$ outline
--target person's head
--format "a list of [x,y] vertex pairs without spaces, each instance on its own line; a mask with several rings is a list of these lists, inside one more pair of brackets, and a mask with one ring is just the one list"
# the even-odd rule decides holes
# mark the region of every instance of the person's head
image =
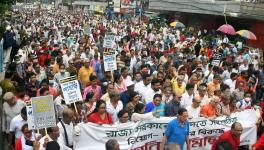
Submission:
[[123,80],[123,78],[120,73],[115,73],[114,76],[114,82],[117,83],[121,83]]
[[32,73],[30,76],[30,82],[36,82],[37,81],[36,74]]
[[235,137],[240,137],[243,131],[243,129],[242,124],[238,122],[234,122],[231,126],[231,134]]
[[237,73],[232,72],[230,76],[231,79],[234,80],[237,78]]
[[60,72],[63,76],[65,74],[66,70],[65,69],[65,65],[63,64],[61,64],[59,68],[60,68]]
[[194,91],[194,84],[188,83],[187,82],[186,89],[187,93],[190,95],[192,95]]
[[36,73],[40,73],[40,67],[39,63],[34,63],[33,66]]
[[177,78],[177,82],[178,86],[182,86],[182,84],[184,80],[184,76],[183,75],[179,75]]
[[90,64],[90,60],[86,58],[86,59],[83,60],[83,64],[85,68],[89,68]]
[[221,82],[221,78],[220,75],[216,74],[215,74],[213,78],[213,83],[215,84],[219,84]]
[[180,123],[183,123],[187,121],[188,117],[188,113],[186,109],[185,108],[181,108],[178,110],[178,114],[177,117]]
[[22,118],[22,119],[26,121],[27,119],[27,110],[25,105],[21,110],[20,114]]
[[109,95],[110,101],[114,102],[118,102],[120,98],[119,95],[118,91],[116,90],[114,90],[110,92]]
[[70,121],[71,123],[74,119],[74,113],[72,109],[66,108],[65,108],[62,113],[64,123],[69,124],[70,124]]
[[58,142],[54,141],[49,141],[51,142],[48,142],[46,146],[46,150],[60,150],[60,146],[59,146]]
[[198,91],[200,96],[202,97],[205,96],[207,88],[206,84],[203,84],[199,85]]
[[3,98],[8,105],[11,106],[11,107],[15,105],[17,101],[15,95],[11,92],[6,92],[3,97]]
[[130,95],[130,102],[137,104],[138,103],[140,99],[140,95],[136,92],[132,92]]
[[221,96],[221,101],[222,101],[224,105],[229,105],[231,101],[230,96],[224,95]]
[[221,85],[221,90],[223,95],[230,96],[231,94],[230,87],[228,85],[224,84]]
[[135,75],[135,79],[138,83],[141,79],[141,73],[140,72],[136,72]]
[[28,124],[27,123],[23,125],[21,129],[22,133],[23,133],[26,140],[30,140],[30,139],[32,135],[32,130],[29,130],[28,128]]
[[45,96],[49,95],[49,88],[43,87],[40,89],[40,96]]
[[126,78],[128,74],[129,70],[129,68],[128,67],[124,67],[121,69],[121,73],[124,78]]
[[89,78],[90,82],[92,86],[96,86],[97,84],[97,76],[92,74],[91,74]]
[[245,86],[244,82],[239,82],[238,85],[238,89],[242,91],[243,89],[244,91],[244,86]]
[[55,141],[57,141],[58,137],[60,136],[59,127],[57,126],[53,127],[51,127],[47,128],[47,132],[51,139]]
[[198,108],[199,107],[201,103],[201,99],[199,95],[195,95],[197,96],[194,96],[193,100],[192,103],[193,101],[193,106],[194,108]]
[[140,68],[141,70],[140,71],[142,75],[150,73],[149,72],[149,66],[146,64],[142,64]]
[[161,80],[162,81],[164,77],[165,74],[162,72],[157,72],[157,79]]
[[153,102],[155,106],[159,106],[161,104],[162,100],[162,95],[160,94],[155,94],[153,98]]
[[119,146],[119,142],[118,144],[117,140],[113,139],[111,139],[107,141],[105,145],[106,149],[107,150],[120,150]]
[[115,85],[111,82],[107,84],[107,93],[109,93],[115,89],[114,86]]
[[161,81],[159,79],[155,78],[151,81],[151,85],[152,89],[156,92],[160,90],[161,86]]
[[210,104],[214,107],[218,106],[216,105],[219,104],[220,100],[221,99],[217,96],[213,96],[211,99]]
[[136,104],[136,105],[134,109],[134,113],[144,114],[145,110],[145,105],[141,103],[140,103]]
[[173,93],[173,100],[176,102],[180,103],[182,96],[178,93]]
[[121,123],[125,123],[128,122],[129,118],[129,115],[127,110],[125,109],[123,109],[119,111],[117,115],[119,119],[120,124]]
[[229,141],[221,141],[217,143],[215,149],[216,150],[233,150],[233,148]]
[[152,78],[150,74],[143,74],[142,76],[143,82],[145,86],[149,84],[150,83],[151,83]]
[[47,79],[43,79],[41,82],[41,87],[44,88],[49,88],[49,80]]
[[106,112],[106,102],[102,100],[98,100],[96,103],[96,106],[94,112],[99,112],[97,113],[102,114]]

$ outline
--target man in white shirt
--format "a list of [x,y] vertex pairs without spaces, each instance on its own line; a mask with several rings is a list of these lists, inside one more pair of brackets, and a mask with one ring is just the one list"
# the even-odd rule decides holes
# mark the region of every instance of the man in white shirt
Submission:
[[243,60],[243,62],[239,67],[239,72],[246,71],[248,70],[248,60]]
[[230,79],[225,80],[224,83],[225,84],[229,86],[230,88],[230,92],[233,93],[234,92],[236,87],[236,83],[237,73],[231,73],[230,78]]
[[221,81],[224,81],[228,79],[230,79],[230,77],[232,69],[232,65],[230,64],[228,64],[227,69],[224,70],[221,76],[223,80]]
[[60,131],[58,126],[54,127],[47,128],[47,133],[49,134],[45,136],[40,139],[39,144],[40,142],[40,146],[39,150],[46,150],[47,143],[52,141],[56,141],[59,145],[60,146],[60,150],[72,150],[72,149],[66,146],[61,136],[60,135]]
[[145,100],[146,104],[153,101],[153,98],[155,94],[161,94],[161,89],[160,91],[161,85],[161,83],[159,79],[156,78],[152,80],[151,83],[151,88],[146,90],[145,92],[144,90],[144,97],[141,97]]
[[198,92],[197,96],[199,96],[201,100],[201,106],[207,105],[209,102],[210,101],[207,95],[207,88],[206,84],[200,84],[198,88]]
[[25,105],[25,103],[21,100],[17,100],[15,96],[12,92],[8,92],[4,94],[3,99],[6,101],[3,104],[3,113],[1,117],[2,117],[2,131],[8,133],[9,133],[10,127],[10,123],[12,119],[16,116],[20,114],[21,110]]
[[73,55],[72,55],[70,50],[67,50],[65,54],[62,56],[63,60],[63,64],[64,64],[66,68],[69,67],[69,62],[68,64],[69,60],[73,59]]
[[106,102],[106,108],[107,112],[111,115],[113,122],[114,123],[118,121],[118,119],[117,115],[119,112],[119,111],[123,109],[123,103],[119,100],[120,98],[119,99],[119,94],[117,90],[114,90],[109,93],[110,101]]
[[187,106],[186,109],[187,109],[189,118],[191,119],[200,117],[200,113],[201,107],[200,108],[201,100],[199,96],[196,96],[193,98],[192,105]]
[[181,107],[186,108],[188,106],[192,105],[193,98],[194,94],[194,85],[189,83],[186,85],[186,90],[184,94],[183,93],[182,98],[180,102],[181,103]]
[[73,148],[73,131],[74,129],[73,122],[72,122],[74,118],[74,113],[72,109],[67,108],[65,109],[64,109],[62,114],[63,116],[62,120],[59,122],[58,122],[57,126],[59,127],[60,135],[62,138],[64,142],[67,147]]
[[135,84],[135,88],[134,88],[136,92],[137,92],[141,95],[143,99],[142,100],[145,104],[146,102],[146,100],[144,99],[146,92],[147,91],[151,90],[151,83],[150,85],[152,78],[150,74],[143,74],[142,77],[143,81],[141,81]]
[[54,81],[58,84],[60,84],[60,80],[64,79],[68,77],[70,77],[70,73],[65,70],[65,66],[66,65],[62,64],[60,66],[60,72],[56,73],[54,76]]
[[12,148],[13,146],[12,142],[16,139],[20,138],[22,135],[23,134],[21,130],[22,126],[27,123],[27,113],[25,105],[21,110],[21,113],[13,118],[11,121],[10,126],[8,142],[9,142],[8,145],[9,148]]

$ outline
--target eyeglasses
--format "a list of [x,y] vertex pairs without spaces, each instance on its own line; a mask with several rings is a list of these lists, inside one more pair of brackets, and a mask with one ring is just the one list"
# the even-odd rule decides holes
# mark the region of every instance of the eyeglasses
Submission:
[[125,118],[125,119],[130,117],[128,116],[124,116],[121,118]]

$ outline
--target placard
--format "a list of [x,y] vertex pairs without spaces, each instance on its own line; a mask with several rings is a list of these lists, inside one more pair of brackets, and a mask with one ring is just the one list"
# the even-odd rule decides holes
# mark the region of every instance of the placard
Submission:
[[105,35],[103,45],[104,48],[113,48],[115,43],[115,35]]
[[219,66],[222,58],[222,55],[220,54],[214,54],[213,59],[211,63],[213,66]]
[[35,129],[40,129],[45,128],[52,127],[56,126],[56,121],[54,108],[53,97],[52,95],[47,95],[49,96],[45,96],[35,97],[31,98],[31,100],[33,111],[34,121]]
[[82,99],[82,97],[79,83],[77,79],[76,80],[76,76],[72,76],[74,77],[71,77],[60,80],[62,92],[63,92],[64,99],[66,104],[70,104],[75,102],[83,100]]
[[117,70],[117,67],[116,56],[114,52],[105,52],[103,53],[104,69],[106,71],[112,71]]

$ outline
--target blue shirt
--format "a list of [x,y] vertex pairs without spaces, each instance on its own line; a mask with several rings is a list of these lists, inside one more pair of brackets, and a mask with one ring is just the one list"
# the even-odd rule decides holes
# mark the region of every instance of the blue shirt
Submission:
[[184,127],[183,128],[181,127],[179,122],[177,118],[169,122],[165,132],[165,134],[167,138],[167,145],[169,145],[175,143],[179,144],[181,148],[181,150],[184,150],[184,144],[189,133],[189,123],[188,121],[184,123]]
[[147,104],[145,109],[145,113],[146,113],[159,110],[164,110],[161,112],[155,113],[154,116],[159,116],[160,117],[165,116],[165,111],[164,113],[165,109],[165,104],[164,103],[160,103],[160,105],[159,106],[155,106],[153,102],[151,102]]
[[130,97],[127,91],[120,93],[120,100],[121,100],[123,104],[123,108],[125,108],[128,103],[129,103]]

